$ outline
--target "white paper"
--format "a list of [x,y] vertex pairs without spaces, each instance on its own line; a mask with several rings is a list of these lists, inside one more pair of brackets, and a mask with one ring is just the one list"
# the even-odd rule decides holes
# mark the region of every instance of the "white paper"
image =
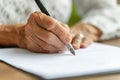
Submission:
[[14,66],[23,70],[34,74],[42,77],[46,79],[52,79],[56,78],[71,77],[80,76],[92,74],[99,74],[114,71],[120,71],[120,48],[96,43],[95,43],[86,48],[87,49],[82,49],[76,50],[76,56],[72,55],[69,51],[67,51],[63,53],[50,54],[34,53],[24,49],[14,48],[4,49],[0,49],[0,59],[1,59],[6,62]]

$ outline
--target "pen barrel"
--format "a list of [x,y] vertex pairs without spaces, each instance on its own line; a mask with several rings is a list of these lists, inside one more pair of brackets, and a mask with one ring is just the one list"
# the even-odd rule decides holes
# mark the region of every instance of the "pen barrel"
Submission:
[[75,51],[71,44],[72,43],[68,43],[67,45],[66,43],[66,46],[70,52],[74,55],[75,55]]
[[39,8],[42,12],[49,16],[52,16],[50,14],[43,4],[44,4],[42,0],[38,1],[40,0],[35,0],[35,1]]

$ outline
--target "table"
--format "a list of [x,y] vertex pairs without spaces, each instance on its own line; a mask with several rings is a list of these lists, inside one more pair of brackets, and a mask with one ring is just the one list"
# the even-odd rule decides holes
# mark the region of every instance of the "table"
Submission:
[[[0,64],[0,80],[43,80],[41,79],[40,78],[36,76],[25,72],[17,69],[1,61]],[[69,78],[63,79],[56,79],[59,80],[120,80],[120,73],[115,73],[111,74],[99,75],[96,75],[84,77]],[[120,47],[120,39],[112,39],[114,40],[103,41],[99,43],[103,43],[106,44]]]

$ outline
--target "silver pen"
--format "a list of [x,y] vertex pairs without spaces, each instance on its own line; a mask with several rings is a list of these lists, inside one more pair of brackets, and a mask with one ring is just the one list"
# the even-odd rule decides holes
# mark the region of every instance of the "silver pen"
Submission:
[[72,43],[68,43],[67,45],[66,43],[66,46],[70,52],[74,55],[75,55],[75,51],[71,44]]
[[[49,16],[51,16],[48,11],[45,7],[42,0],[35,0],[36,3],[42,12]],[[75,51],[71,44],[72,43],[68,43],[67,45],[66,43],[66,46],[70,52],[74,55],[75,55]]]

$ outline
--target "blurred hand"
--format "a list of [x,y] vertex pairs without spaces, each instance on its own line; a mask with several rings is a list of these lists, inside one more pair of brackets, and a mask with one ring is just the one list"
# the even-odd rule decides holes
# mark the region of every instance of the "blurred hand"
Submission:
[[94,26],[88,24],[77,22],[79,23],[77,23],[73,26],[71,28],[72,40],[72,44],[75,49],[81,48],[85,48],[86,47],[95,41],[99,40],[99,39],[102,34],[102,32]]
[[51,53],[63,50],[65,50],[65,44],[69,43],[71,40],[72,39],[68,29],[67,25],[64,24],[59,22],[51,17],[39,12],[35,12],[34,14],[33,12],[28,20],[27,24],[24,27],[24,32],[22,29],[21,34],[21,40],[19,44],[20,47],[26,48],[32,51],[37,52],[42,52]]

